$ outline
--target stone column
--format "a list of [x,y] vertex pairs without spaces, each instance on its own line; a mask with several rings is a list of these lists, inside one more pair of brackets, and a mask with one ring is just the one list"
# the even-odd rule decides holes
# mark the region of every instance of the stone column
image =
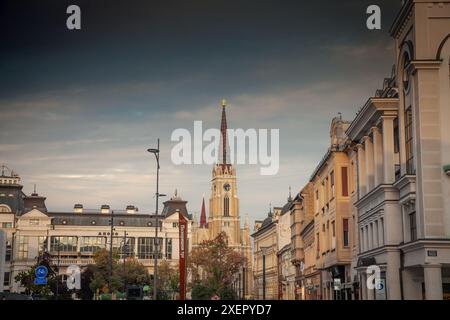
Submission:
[[367,193],[371,191],[374,187],[374,151],[373,144],[370,138],[371,137],[366,136],[365,138],[364,136],[365,153],[366,167],[365,165],[366,171],[366,184],[367,186],[366,191]]
[[365,246],[364,239],[364,233],[362,228],[358,228],[359,230],[359,234],[360,234],[359,238],[360,248],[359,252],[361,253],[366,251],[367,250]]
[[379,236],[378,230],[379,226],[378,225],[378,221],[374,221],[373,224],[373,246],[374,248],[378,248],[380,246],[379,241]]
[[395,249],[387,252],[386,275],[387,300],[401,300],[401,296],[400,271],[399,273],[400,267],[400,251]]
[[365,272],[361,272],[360,275],[360,279],[361,295],[361,299],[363,300],[367,300],[367,276]]
[[362,144],[358,144],[357,147],[358,167],[358,180],[359,194],[359,198],[362,198],[366,193],[366,171],[365,164],[366,166],[365,156],[365,152]]
[[427,264],[423,266],[424,270],[425,294],[426,300],[443,300],[443,295],[442,279],[441,264]]
[[382,116],[382,125],[383,133],[382,137],[383,143],[383,163],[384,183],[390,184],[395,181],[395,172],[394,149],[394,126],[393,122],[395,117],[393,116]]
[[383,231],[384,226],[382,222],[384,220],[380,219],[378,221],[378,242],[379,246],[383,246],[384,244],[384,229]]
[[373,140],[374,156],[374,185],[375,187],[383,183],[383,156],[382,141],[382,137],[380,131],[377,127],[372,127]]

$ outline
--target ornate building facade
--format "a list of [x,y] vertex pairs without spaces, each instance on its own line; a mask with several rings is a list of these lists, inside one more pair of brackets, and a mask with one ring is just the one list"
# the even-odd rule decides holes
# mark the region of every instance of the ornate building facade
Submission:
[[[0,266],[3,280],[0,284],[0,291],[15,292],[23,292],[24,288],[14,281],[15,276],[22,271],[28,270],[37,263],[37,257],[45,251],[51,254],[53,265],[59,265],[59,274],[64,278],[69,265],[78,265],[82,270],[93,262],[93,254],[100,249],[109,249],[111,242],[114,249],[119,249],[121,259],[133,257],[146,266],[151,276],[154,268],[154,257],[156,253],[156,240],[155,236],[156,218],[154,214],[142,214],[136,207],[129,205],[123,210],[112,210],[109,205],[102,205],[100,209],[85,209],[82,204],[75,204],[72,212],[56,212],[48,210],[45,203],[46,198],[38,195],[35,190],[30,196],[23,193],[19,175],[4,167],[0,177]],[[159,231],[158,238],[160,245],[157,258],[168,261],[174,268],[178,265],[179,249],[178,211],[182,213],[192,225],[192,219],[186,208],[186,202],[176,194],[170,199],[164,202],[164,207],[159,217]],[[189,247],[191,242],[191,228],[188,228]],[[113,230],[112,235],[110,221],[113,216]]]
[[195,223],[193,234],[193,246],[197,245],[206,240],[210,240],[216,238],[219,233],[224,232],[228,237],[228,244],[246,258],[246,264],[241,272],[236,277],[237,282],[235,287],[240,288],[240,296],[249,298],[251,296],[253,283],[252,274],[252,261],[250,235],[250,226],[246,218],[242,229],[241,226],[241,218],[239,210],[239,199],[237,191],[237,180],[236,169],[229,159],[229,150],[227,130],[226,107],[224,99],[222,102],[221,127],[221,136],[219,158],[219,163],[215,164],[212,170],[211,192],[209,200],[209,213],[208,220],[206,220],[206,211],[203,199],[200,223]]

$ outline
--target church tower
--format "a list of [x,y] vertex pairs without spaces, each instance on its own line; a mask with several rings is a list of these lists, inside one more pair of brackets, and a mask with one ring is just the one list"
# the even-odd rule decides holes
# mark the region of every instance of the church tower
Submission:
[[222,106],[221,127],[221,138],[219,156],[219,163],[215,164],[212,171],[211,191],[209,211],[208,227],[210,231],[210,235],[211,239],[215,238],[219,233],[223,231],[227,234],[230,247],[238,247],[242,246],[239,209],[239,201],[237,193],[236,170],[234,166],[230,163],[228,149],[229,151],[227,136],[226,102],[222,99],[221,108]]

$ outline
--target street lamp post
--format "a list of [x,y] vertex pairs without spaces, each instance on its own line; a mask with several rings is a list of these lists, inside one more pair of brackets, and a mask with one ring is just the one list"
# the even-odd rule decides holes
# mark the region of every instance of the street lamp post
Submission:
[[262,255],[262,264],[263,280],[262,278],[263,284],[263,300],[266,300],[266,256],[270,248],[271,247],[261,247]]
[[153,289],[153,299],[156,300],[157,298],[157,271],[158,267],[159,245],[158,233],[159,225],[159,218],[158,213],[159,197],[165,196],[165,194],[159,194],[159,175],[160,165],[159,161],[160,147],[160,141],[158,137],[157,142],[157,149],[151,148],[147,150],[147,151],[155,155],[157,165],[156,194],[156,203],[155,214],[156,218],[155,229],[155,246],[156,248],[154,258],[154,266]]
[[109,290],[112,296],[112,284],[113,264],[113,242],[114,222],[114,212],[115,211],[111,210],[110,223],[110,228],[111,226],[110,233],[110,243],[109,262]]
[[57,257],[57,268],[56,285],[56,300],[59,300],[59,286],[60,262],[60,246],[61,244],[59,239],[58,238]]
[[126,292],[126,258],[128,255],[128,250],[129,248],[127,242],[127,236],[128,234],[125,230],[124,232],[124,237],[122,250],[123,258],[123,266],[124,284],[124,292]]

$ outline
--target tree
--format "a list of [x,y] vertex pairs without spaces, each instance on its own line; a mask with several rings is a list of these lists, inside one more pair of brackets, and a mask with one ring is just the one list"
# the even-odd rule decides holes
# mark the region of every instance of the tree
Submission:
[[245,258],[233,249],[228,246],[228,239],[226,234],[222,231],[215,239],[202,242],[198,247],[192,250],[188,258],[188,266],[192,279],[190,286],[192,289],[192,299],[204,299],[206,295],[218,294],[222,299],[231,298],[236,298],[234,292],[231,288],[233,277],[245,263]]
[[110,270],[110,261],[109,250],[103,249],[95,252],[93,257],[95,264],[91,266],[89,270],[92,274],[89,286],[92,292],[107,293],[116,292],[120,290],[124,291],[126,285],[144,285],[150,283],[150,276],[145,266],[136,259],[131,257],[126,259],[125,262],[119,262],[119,254],[117,250],[113,251],[112,267],[111,288],[109,288]]
[[116,250],[113,251],[112,268],[111,285],[110,289],[110,262],[109,253],[106,249],[102,249],[95,252],[93,258],[95,263],[93,267],[94,270],[92,279],[89,285],[90,289],[94,292],[97,292],[97,290],[101,293],[111,293],[117,291],[123,287],[122,280],[119,275],[118,268],[118,260],[119,256]]
[[174,299],[177,292],[179,292],[179,273],[177,268],[173,268],[168,261],[163,261],[158,268],[158,292],[160,295],[159,299]]
[[[37,259],[37,263],[29,269],[24,271],[19,272],[15,277],[15,281],[25,288],[25,294],[37,295],[46,298],[56,297],[56,284],[58,280],[58,292],[59,298],[66,299],[70,297],[66,284],[62,280],[62,276],[57,277],[57,273],[58,269],[53,263],[51,255],[47,252],[43,252]],[[35,271],[38,266],[44,266],[48,269],[47,280],[47,285],[34,285],[35,275]]]
[[119,270],[120,277],[123,283],[127,285],[144,285],[150,283],[150,276],[148,272],[146,267],[136,259],[130,257],[123,262],[119,266],[120,272]]

